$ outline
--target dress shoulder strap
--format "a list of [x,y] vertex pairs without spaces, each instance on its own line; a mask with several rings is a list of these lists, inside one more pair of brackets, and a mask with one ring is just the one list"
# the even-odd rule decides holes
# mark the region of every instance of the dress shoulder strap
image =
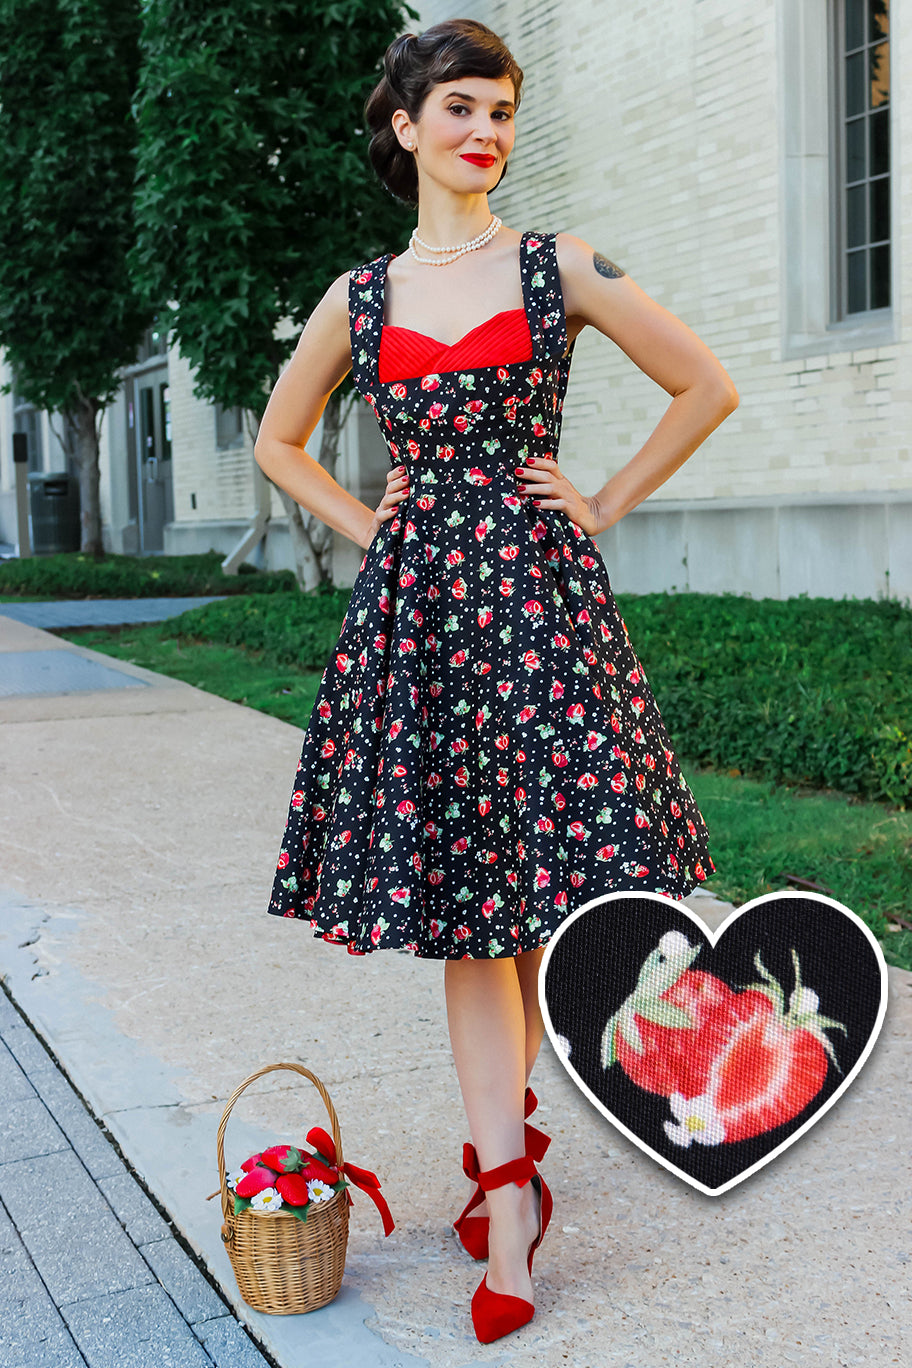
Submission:
[[521,273],[535,357],[545,364],[554,364],[562,358],[567,345],[568,337],[557,255],[555,232],[538,232],[530,230],[523,234],[521,246]]
[[353,268],[349,273],[349,315],[352,359],[352,377],[357,390],[366,397],[373,394],[379,352],[383,305],[383,284],[386,268],[394,253],[387,253],[363,265]]

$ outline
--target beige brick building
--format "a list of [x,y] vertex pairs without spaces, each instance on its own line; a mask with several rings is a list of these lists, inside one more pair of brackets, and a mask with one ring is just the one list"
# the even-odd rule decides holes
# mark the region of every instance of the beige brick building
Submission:
[[[455,6],[433,0],[421,6],[420,28],[456,14],[480,19],[505,37],[527,75],[509,174],[490,202],[511,227],[573,232],[618,263],[651,295],[686,321],[720,357],[740,390],[741,406],[670,481],[599,540],[616,589],[641,592],[669,588],[775,596],[912,596],[912,152],[901,131],[912,124],[912,84],[901,77],[912,61],[912,15],[886,0],[654,0],[651,4],[494,0]],[[231,548],[249,524],[257,503],[250,439],[192,396],[192,377],[173,352],[168,359],[173,513],[162,530],[165,550]],[[588,327],[577,342],[566,405],[560,465],[586,494],[633,455],[663,411],[668,398],[605,337]],[[380,498],[387,460],[372,414],[361,403],[346,430],[337,478],[372,507]],[[127,475],[127,400],[106,424],[106,522],[113,547],[135,545]],[[10,403],[0,410],[0,537],[10,537]],[[265,554],[270,564],[289,563],[277,498]],[[338,535],[338,579],[351,581],[361,560],[360,548]]]

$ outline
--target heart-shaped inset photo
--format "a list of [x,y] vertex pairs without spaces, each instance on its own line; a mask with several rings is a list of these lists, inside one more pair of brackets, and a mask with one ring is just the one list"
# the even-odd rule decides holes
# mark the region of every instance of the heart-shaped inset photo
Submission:
[[547,945],[538,985],[547,1032],[570,1076],[608,1120],[649,1155],[698,1190],[715,1197],[748,1177],[793,1143],[839,1099],[869,1056],[885,1018],[888,989],[887,966],[875,936],[857,915],[834,900],[817,894],[777,892],[740,906],[713,933],[681,903],[657,894],[612,893],[572,913]]

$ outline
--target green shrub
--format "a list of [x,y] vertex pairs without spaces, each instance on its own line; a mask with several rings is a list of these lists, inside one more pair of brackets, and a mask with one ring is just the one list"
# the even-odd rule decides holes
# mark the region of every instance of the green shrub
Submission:
[[214,603],[189,610],[165,624],[165,634],[181,641],[197,641],[235,645],[260,654],[264,662],[279,666],[294,665],[301,668],[323,670],[337,640],[352,590],[322,586],[318,594],[272,597],[261,596]]
[[619,595],[619,604],[676,748],[698,762],[780,782],[806,784],[906,804],[912,796],[912,753],[909,720],[912,715],[912,610],[894,601],[809,599],[753,600],[732,595]]
[[0,595],[43,596],[60,599],[137,598],[160,596],[192,596],[289,593],[298,591],[292,571],[263,572],[248,564],[241,565],[237,576],[225,576],[221,570],[222,555],[215,551],[201,554],[177,556],[134,557],[110,554],[99,560],[78,552],[0,561]]
[[[912,798],[912,611],[892,601],[807,599],[753,600],[732,595],[660,594],[643,596],[619,595],[617,600],[677,751],[693,762],[772,781],[826,788],[906,805]],[[352,590],[324,588],[319,594],[227,601],[193,609],[170,622],[164,630],[175,638],[238,645],[259,653],[268,663],[323,670],[338,636]]]

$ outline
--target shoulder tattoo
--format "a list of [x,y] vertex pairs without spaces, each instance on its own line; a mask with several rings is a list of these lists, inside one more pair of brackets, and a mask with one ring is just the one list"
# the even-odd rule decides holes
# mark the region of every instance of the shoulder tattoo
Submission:
[[593,252],[593,263],[596,271],[605,278],[612,279],[623,277],[625,273],[622,269],[597,251]]

